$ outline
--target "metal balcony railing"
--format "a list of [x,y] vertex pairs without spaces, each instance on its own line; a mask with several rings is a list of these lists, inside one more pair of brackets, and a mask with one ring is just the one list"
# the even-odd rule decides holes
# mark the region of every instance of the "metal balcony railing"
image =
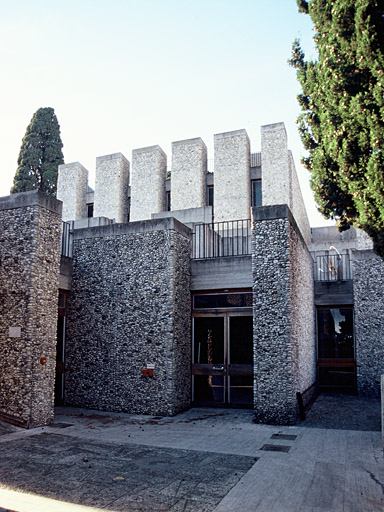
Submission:
[[73,233],[71,228],[71,224],[67,222],[63,222],[62,225],[61,247],[61,256],[70,257],[72,257],[72,251]]
[[351,273],[351,268],[349,254],[334,254],[330,255],[324,255],[316,256],[314,263],[314,275],[316,281],[333,281],[348,280],[352,278]]
[[251,228],[250,219],[242,220],[212,223],[210,224],[195,224],[193,233],[192,252],[192,259],[205,259],[222,257],[251,255]]

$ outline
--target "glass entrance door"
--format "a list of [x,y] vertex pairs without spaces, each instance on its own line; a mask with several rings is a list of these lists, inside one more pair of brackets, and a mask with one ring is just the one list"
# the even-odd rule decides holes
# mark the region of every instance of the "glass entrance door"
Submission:
[[193,359],[192,363],[193,385],[193,400],[196,405],[251,407],[253,403],[253,363],[252,316],[228,313],[212,315],[198,315],[193,318]]

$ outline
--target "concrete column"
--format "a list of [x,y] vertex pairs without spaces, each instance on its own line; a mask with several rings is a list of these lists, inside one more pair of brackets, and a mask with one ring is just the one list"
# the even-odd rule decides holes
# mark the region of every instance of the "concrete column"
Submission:
[[114,219],[117,223],[127,222],[128,206],[129,162],[122,153],[116,153],[114,154],[97,157],[96,162],[96,174],[94,198],[94,217],[106,217],[110,219]]
[[214,136],[215,165],[214,172],[214,218],[216,222],[244,219],[250,219],[251,194],[250,189],[250,144],[248,136],[245,130],[239,130],[230,132],[218,134]]
[[63,202],[63,220],[66,221],[82,219],[87,217],[86,200],[88,177],[88,171],[78,162],[66,164],[60,165],[58,171],[57,198],[58,199]]
[[160,212],[165,209],[165,190],[166,168],[167,162],[165,152],[157,145],[133,150],[132,157],[131,190],[131,200],[130,221],[134,221],[151,219],[151,214]]
[[56,342],[58,291],[60,264],[61,214],[61,203],[54,198],[46,196],[38,191],[33,191],[0,198],[0,293],[0,418],[24,427],[35,427],[52,423],[54,413],[54,394],[56,355]]
[[207,149],[201,137],[174,142],[172,144],[172,171],[171,178],[172,182],[171,197],[171,210],[179,210],[202,207],[206,206],[206,184],[207,162]]

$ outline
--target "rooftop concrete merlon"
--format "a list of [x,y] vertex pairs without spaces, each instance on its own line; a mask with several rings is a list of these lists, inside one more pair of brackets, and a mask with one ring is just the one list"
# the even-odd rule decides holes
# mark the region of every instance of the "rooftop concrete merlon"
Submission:
[[287,135],[284,123],[267,124],[261,127],[261,158],[263,182],[262,189],[262,205],[288,204],[291,208],[291,196],[290,169],[287,144]]
[[309,222],[304,202],[301,191],[300,185],[296,171],[293,155],[291,151],[288,151],[288,155],[290,171],[291,186],[290,187],[290,196],[291,206],[292,212],[307,244],[309,244],[311,240],[311,234]]
[[128,214],[128,194],[129,172],[130,166],[129,162],[122,153],[115,153],[113,154],[97,157],[96,162],[96,175],[94,199],[94,217],[106,217],[114,220],[119,223],[126,222]]
[[172,183],[171,210],[178,210],[203,207],[207,204],[206,191],[207,159],[207,150],[206,146],[201,138],[196,138],[173,142],[172,145]]
[[242,129],[230,132],[221,133],[214,135],[214,156],[215,160],[214,183],[215,188],[214,197],[214,213],[215,221],[219,222],[245,219],[249,219],[250,215],[251,196],[250,173],[250,142],[246,131]]
[[0,197],[0,210],[6,210],[34,206],[39,206],[55,213],[62,214],[63,202],[51,196],[49,196],[38,190],[33,191],[23,192]]
[[74,163],[63,164],[58,167],[57,198],[63,202],[63,220],[68,221],[75,220],[87,217],[86,201],[88,184],[88,170],[78,162],[72,162]]
[[132,155],[131,190],[131,200],[130,221],[136,221],[150,219],[152,213],[157,213],[165,210],[166,195],[165,188],[167,161],[166,153],[157,145],[133,150]]

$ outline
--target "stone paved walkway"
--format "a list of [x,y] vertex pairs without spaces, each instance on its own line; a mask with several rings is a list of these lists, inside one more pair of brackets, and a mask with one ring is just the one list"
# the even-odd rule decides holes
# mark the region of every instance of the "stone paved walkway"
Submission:
[[[0,509],[21,512],[108,511],[176,511],[337,512],[378,512],[384,510],[384,468],[380,432],[376,430],[377,401],[364,402],[354,396],[344,402],[352,425],[361,426],[360,430],[348,430],[341,397],[327,397],[315,403],[304,423],[294,427],[279,427],[254,424],[252,411],[241,410],[193,409],[172,418],[108,413],[72,408],[57,408],[54,426],[27,430],[5,425],[0,430]],[[333,411],[334,421],[339,417],[338,429],[324,427]],[[362,419],[372,415],[371,430],[367,430]]]

